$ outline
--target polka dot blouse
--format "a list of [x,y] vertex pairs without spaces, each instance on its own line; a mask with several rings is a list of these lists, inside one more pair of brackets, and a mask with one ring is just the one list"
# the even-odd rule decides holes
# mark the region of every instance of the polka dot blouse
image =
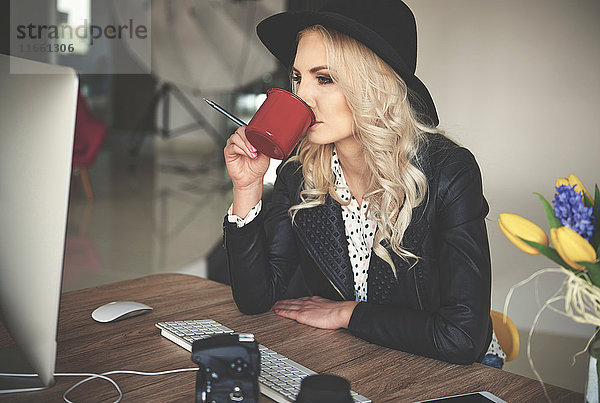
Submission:
[[353,271],[355,298],[356,301],[367,301],[367,288],[368,270],[375,233],[377,226],[376,222],[368,216],[368,202],[364,199],[359,206],[357,199],[351,194],[344,177],[336,152],[334,150],[332,160],[332,170],[335,176],[335,180],[336,192],[342,201],[349,202],[346,206],[342,204],[342,216],[344,221],[346,237],[351,264]]

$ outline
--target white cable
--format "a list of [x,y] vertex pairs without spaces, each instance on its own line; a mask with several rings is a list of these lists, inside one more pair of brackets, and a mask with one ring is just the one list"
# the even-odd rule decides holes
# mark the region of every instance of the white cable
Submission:
[[[152,376],[170,374],[174,373],[198,371],[198,367],[194,368],[188,368],[155,372],[147,372],[127,370],[119,370],[106,372],[101,374],[85,373],[54,373],[54,376],[75,377],[87,376],[87,378],[80,381],[65,391],[63,395],[64,401],[68,403],[74,403],[67,398],[67,394],[71,392],[82,384],[91,380],[98,378],[103,379],[111,383],[119,393],[119,397],[114,403],[119,403],[123,396],[121,389],[115,381],[108,377],[108,375],[121,374],[128,374],[148,376]],[[21,373],[0,373],[0,376],[23,377],[36,377],[39,375],[28,373],[29,374]]]
[[171,370],[156,372],[146,372],[126,370],[121,370],[111,371],[100,374],[88,374],[80,373],[82,374],[75,373],[71,374],[63,373],[55,373],[54,376],[87,376],[89,377],[80,381],[68,389],[63,395],[64,402],[74,403],[67,398],[67,394],[71,392],[85,382],[98,378],[104,379],[112,383],[119,393],[119,398],[113,403],[118,403],[123,398],[123,394],[117,383],[115,381],[108,377],[108,375],[121,374],[128,374],[148,376],[162,375],[174,373],[185,372],[198,371],[198,367],[194,368],[190,368]]
[[[68,403],[74,403],[67,398],[68,394],[84,383],[97,378],[103,379],[111,383],[115,388],[119,394],[119,397],[113,402],[116,403],[120,402],[123,396],[123,393],[117,383],[107,376],[117,374],[128,374],[148,376],[152,376],[170,374],[174,373],[198,371],[198,367],[195,368],[188,368],[155,372],[146,372],[127,370],[119,370],[106,372],[101,374],[85,373],[56,373],[53,375],[58,377],[63,376],[68,377],[66,376],[76,377],[87,376],[87,378],[80,381],[65,391],[63,395],[64,401]],[[37,374],[4,373],[0,373],[0,376],[25,377],[37,377]]]
[[[32,387],[28,387],[23,389],[8,389],[0,390],[0,395],[5,394],[24,392],[33,391],[40,391],[46,389],[46,387],[38,387],[34,388]],[[26,374],[22,373],[0,373],[0,377],[7,377],[30,378],[38,378],[38,375],[29,373]]]
[[[78,377],[83,376],[87,376],[89,377],[79,382],[72,387],[67,390],[63,395],[63,399],[68,403],[74,403],[66,398],[66,395],[74,389],[83,383],[91,379],[100,378],[112,383],[119,393],[119,398],[113,403],[118,403],[121,399],[123,395],[121,390],[115,381],[108,377],[104,374],[82,373],[55,373],[54,376],[73,376]],[[4,376],[7,377],[26,377],[38,378],[38,374],[25,373],[0,373],[0,377]],[[41,388],[31,389],[27,389],[21,390],[22,392],[43,390],[47,388],[43,387]]]
[[117,403],[121,401],[123,394],[117,383],[113,380],[103,374],[81,373],[55,373],[54,376],[87,376],[89,377],[77,383],[68,389],[63,393],[63,400],[68,403],[74,403],[67,398],[68,393],[69,393],[82,384],[87,381],[97,378],[103,379],[111,383],[115,387],[119,394],[119,398],[113,402]]
[[28,374],[22,373],[0,373],[0,376],[7,377],[38,377],[38,374],[26,373]]

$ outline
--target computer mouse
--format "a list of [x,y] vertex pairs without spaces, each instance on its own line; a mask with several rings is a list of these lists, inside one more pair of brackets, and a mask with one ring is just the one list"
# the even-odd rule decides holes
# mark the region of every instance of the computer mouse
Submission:
[[131,301],[115,301],[117,302],[112,302],[99,307],[92,312],[91,317],[95,320],[103,323],[112,322],[132,317],[137,316],[150,311],[154,309],[149,306],[142,303]]

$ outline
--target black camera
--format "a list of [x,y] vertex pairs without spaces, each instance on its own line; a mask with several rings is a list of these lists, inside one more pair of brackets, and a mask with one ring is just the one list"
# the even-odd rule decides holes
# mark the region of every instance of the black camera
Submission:
[[196,403],[207,402],[211,403],[232,402],[257,403],[259,399],[259,390],[258,377],[260,373],[260,356],[258,345],[252,334],[244,334],[231,333],[212,336],[208,338],[194,341],[192,347],[192,360],[199,365],[196,382]]

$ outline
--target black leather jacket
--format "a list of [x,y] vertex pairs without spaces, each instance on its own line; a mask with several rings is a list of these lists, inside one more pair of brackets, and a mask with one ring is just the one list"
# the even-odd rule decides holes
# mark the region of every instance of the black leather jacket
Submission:
[[[413,220],[405,232],[403,246],[421,258],[415,264],[414,260],[406,262],[390,250],[398,274],[396,279],[389,265],[372,252],[368,274],[368,302],[360,302],[354,310],[348,328],[354,335],[377,344],[454,363],[467,364],[483,359],[491,340],[492,328],[490,317],[491,269],[487,234],[484,220],[489,209],[482,192],[481,174],[472,153],[440,135],[429,135],[420,151],[417,163],[428,179],[428,194],[425,201],[413,211]],[[280,167],[271,200],[254,220],[240,229],[225,218],[224,236],[233,295],[239,310],[248,315],[268,311],[276,301],[283,298],[298,266],[308,289],[306,295],[316,295],[335,300],[354,300],[353,275],[348,253],[340,204],[328,197],[324,205],[298,211],[293,225],[287,209],[299,203],[303,177],[298,163],[289,163]]]

